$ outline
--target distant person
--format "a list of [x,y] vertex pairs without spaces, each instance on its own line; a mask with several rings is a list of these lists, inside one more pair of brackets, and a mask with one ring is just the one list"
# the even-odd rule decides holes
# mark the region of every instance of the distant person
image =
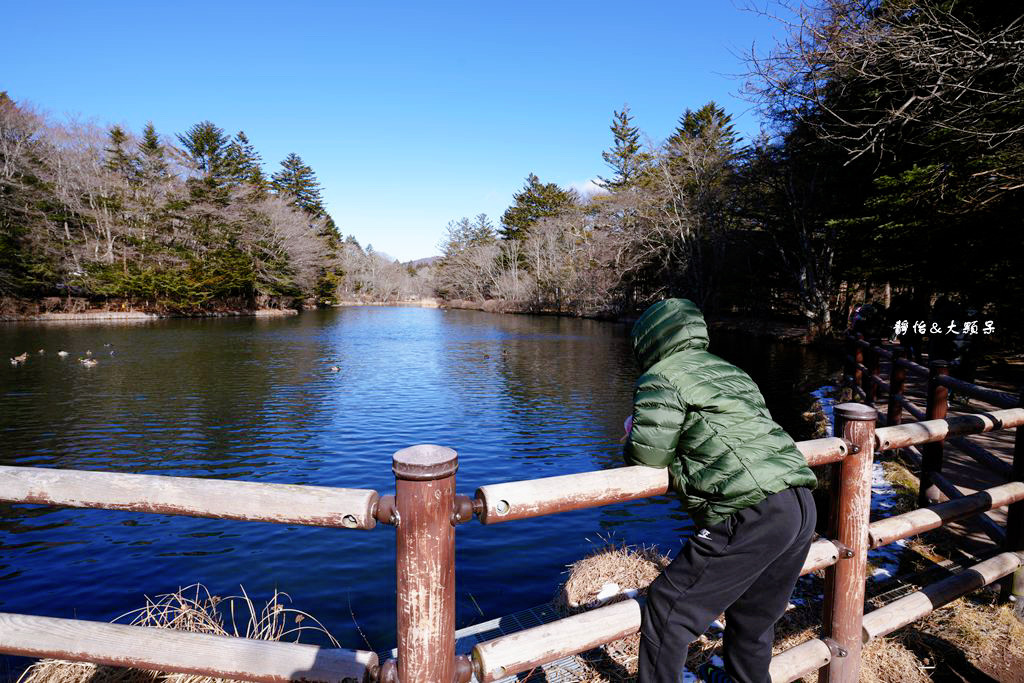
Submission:
[[859,319],[859,315],[862,304],[859,303],[854,305],[848,317],[848,325],[847,329],[852,332],[853,329]]
[[859,307],[852,325],[852,332],[855,334],[863,334],[866,340],[878,339],[884,334],[882,330],[885,313],[883,308],[870,300]]
[[[919,330],[918,324],[923,322],[923,309],[916,308],[911,298],[905,294],[901,294],[894,299],[887,315],[887,326],[894,340],[898,341],[900,345],[905,351],[908,359],[918,363],[922,361],[922,353],[923,335]],[[897,333],[897,323],[905,323],[901,325]]]
[[637,679],[639,683],[677,683],[681,678],[689,645],[725,610],[724,671],[701,670],[702,678],[750,683],[767,683],[775,623],[783,614],[810,547],[816,518],[811,491],[817,480],[788,434],[773,421],[755,382],[742,370],[709,352],[706,322],[693,302],[683,299],[669,299],[650,306],[632,328],[632,347],[642,373],[636,384],[632,419],[626,423],[624,457],[628,464],[668,468],[669,480],[698,529],[649,589],[643,609]]

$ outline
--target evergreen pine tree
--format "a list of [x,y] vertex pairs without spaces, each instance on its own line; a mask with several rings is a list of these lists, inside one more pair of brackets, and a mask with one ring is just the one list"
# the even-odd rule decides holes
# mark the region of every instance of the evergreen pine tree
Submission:
[[514,203],[504,213],[501,220],[503,228],[499,231],[504,240],[515,239],[520,240],[525,238],[530,227],[542,218],[556,215],[564,209],[578,202],[576,191],[563,189],[554,183],[541,183],[537,175],[530,173],[522,190],[513,197]]
[[225,165],[227,178],[236,183],[246,183],[250,185],[260,194],[265,193],[268,188],[268,183],[262,168],[262,158],[243,131],[239,131],[227,147],[225,151]]
[[178,134],[178,139],[184,147],[190,158],[204,175],[205,180],[216,182],[221,180],[225,170],[225,156],[229,138],[222,129],[209,121],[203,121],[194,125],[184,134]]
[[122,178],[129,181],[134,181],[137,173],[137,161],[134,156],[127,151],[129,136],[119,125],[113,125],[108,132],[109,145],[105,150],[107,154],[106,167],[115,172]]
[[318,217],[326,215],[321,196],[321,188],[312,168],[305,164],[297,154],[291,152],[281,163],[281,169],[272,175],[271,184],[277,194],[289,196],[294,205],[306,212],[310,216]]
[[631,185],[639,179],[651,160],[651,155],[643,151],[639,141],[640,135],[638,127],[632,125],[632,117],[628,105],[624,105],[622,111],[614,111],[611,127],[614,140],[612,149],[602,152],[602,158],[614,170],[614,176],[610,179],[599,177],[599,185],[613,191],[620,190]]
[[709,135],[714,139],[715,143],[723,148],[732,148],[740,141],[732,125],[732,117],[712,100],[696,111],[687,109],[681,117],[675,130],[668,140],[669,145],[676,144],[687,139],[695,139],[703,135]]
[[161,143],[152,122],[147,122],[143,132],[143,138],[138,144],[140,174],[144,182],[156,181],[166,178],[168,169],[164,148]]

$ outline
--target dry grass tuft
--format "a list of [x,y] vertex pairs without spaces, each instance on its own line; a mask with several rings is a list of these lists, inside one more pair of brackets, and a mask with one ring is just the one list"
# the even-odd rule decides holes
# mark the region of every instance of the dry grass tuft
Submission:
[[[340,646],[323,625],[307,613],[285,606],[291,599],[287,594],[276,591],[260,610],[242,587],[242,595],[224,597],[212,595],[206,587],[197,583],[172,593],[160,595],[153,599],[147,597],[145,606],[127,613],[113,621],[133,625],[280,642],[293,634],[295,643],[303,631],[313,631],[322,635],[335,647]],[[224,680],[205,676],[147,671],[136,669],[95,665],[90,663],[45,659],[31,665],[20,677],[18,683],[218,683]],[[314,625],[302,625],[307,621]]]
[[[569,615],[626,598],[625,591],[638,591],[640,595],[669,563],[669,559],[654,548],[610,545],[598,550],[570,566],[569,576],[554,600],[556,607]],[[584,677],[575,679],[581,683],[604,681],[622,682],[635,680],[639,641],[639,633],[578,655],[576,659],[587,673]],[[596,598],[609,583],[617,584],[619,595],[602,601]]]
[[[861,669],[859,679],[862,683],[927,683],[931,680],[925,667],[898,637],[896,638],[879,638],[866,645],[862,652]],[[811,680],[818,680],[815,675]]]
[[[615,583],[621,593],[636,590],[642,594],[651,583],[669,563],[669,559],[654,548],[610,545],[595,552],[570,566],[569,577],[562,587],[555,601],[557,607],[568,613],[575,613],[598,605],[597,598],[607,583]],[[600,602],[604,604],[622,600],[622,596]]]
[[954,669],[962,677],[976,677],[978,671],[999,681],[1024,681],[1024,626],[1015,615],[1011,605],[996,604],[997,589],[991,589],[959,599],[936,611],[924,619],[905,628],[902,638],[927,665]]

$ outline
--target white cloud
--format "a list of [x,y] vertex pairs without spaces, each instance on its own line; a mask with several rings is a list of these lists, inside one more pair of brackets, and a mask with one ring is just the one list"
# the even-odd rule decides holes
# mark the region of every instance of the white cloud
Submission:
[[602,194],[607,194],[607,190],[598,185],[595,178],[579,182],[570,183],[569,187],[579,193],[582,197],[587,198]]

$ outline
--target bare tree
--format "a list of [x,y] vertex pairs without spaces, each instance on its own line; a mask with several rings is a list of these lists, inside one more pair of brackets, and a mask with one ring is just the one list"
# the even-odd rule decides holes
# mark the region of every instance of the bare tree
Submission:
[[[866,156],[882,157],[900,154],[901,146],[972,146],[992,152],[1011,144],[1020,145],[1024,134],[1021,94],[1024,72],[1024,13],[1012,3],[941,3],[934,1],[822,0],[816,3],[778,2],[776,17],[786,26],[789,36],[767,55],[749,54],[750,71],[746,89],[772,120],[787,128],[797,124],[809,126],[822,138],[845,149],[851,160]],[[993,154],[991,165],[978,172],[979,188],[970,201],[981,202],[1024,188],[1024,175],[1019,165],[1008,166]]]

